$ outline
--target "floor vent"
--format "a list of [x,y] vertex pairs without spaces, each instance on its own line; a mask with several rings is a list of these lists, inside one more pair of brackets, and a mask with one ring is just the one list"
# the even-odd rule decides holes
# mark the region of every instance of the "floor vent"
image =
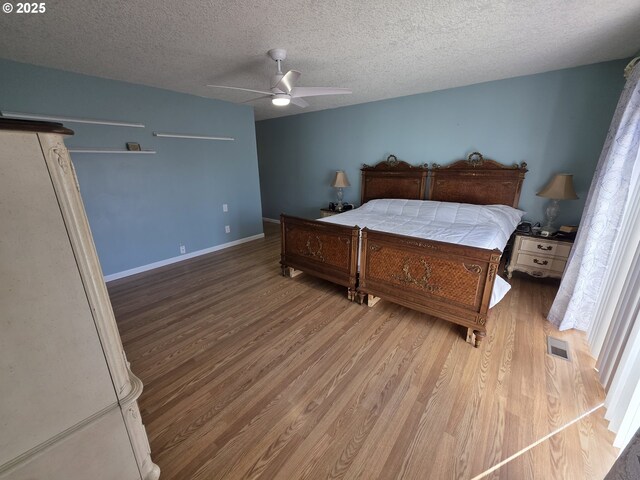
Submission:
[[569,361],[571,360],[569,355],[568,342],[549,336],[547,338],[547,353],[553,356]]

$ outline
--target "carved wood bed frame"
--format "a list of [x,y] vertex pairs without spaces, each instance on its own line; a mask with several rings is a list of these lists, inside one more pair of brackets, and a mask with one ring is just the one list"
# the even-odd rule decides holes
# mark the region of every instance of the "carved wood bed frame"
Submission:
[[[359,227],[346,227],[325,222],[307,220],[281,215],[282,241],[281,263],[284,274],[295,276],[299,270],[348,287],[348,297],[353,300],[356,289],[361,303],[366,297],[368,306],[382,298],[466,327],[468,341],[478,347],[486,334],[486,324],[490,300],[501,255],[499,250],[490,250],[363,229],[358,252]],[[431,173],[429,196],[431,200],[478,204],[502,204],[517,207],[524,176],[527,171],[525,163],[506,166],[492,160],[486,160],[477,151],[464,160],[460,160],[446,167],[435,164],[429,170],[426,165],[415,167],[391,157],[373,167],[366,165],[362,168],[362,202],[378,198],[423,199],[428,173]],[[358,253],[360,268],[358,273]]]
[[348,288],[348,298],[354,301],[356,293],[358,272],[358,253],[360,228],[357,226],[351,227],[281,215],[281,263],[283,275],[296,276],[298,272],[302,271]]
[[364,165],[361,171],[361,205],[372,199],[394,198],[423,200],[425,194],[428,171],[426,164],[415,167],[403,161],[399,161],[394,155],[390,155],[385,161],[380,162],[374,166]]

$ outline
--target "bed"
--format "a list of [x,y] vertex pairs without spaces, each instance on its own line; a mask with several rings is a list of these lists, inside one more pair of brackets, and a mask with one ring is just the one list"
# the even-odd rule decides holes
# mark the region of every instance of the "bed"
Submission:
[[373,200],[390,202],[423,200],[429,178],[429,201],[441,203],[445,209],[457,204],[486,205],[503,205],[514,210],[518,204],[522,183],[527,170],[525,164],[507,166],[484,158],[477,151],[467,158],[446,166],[412,166],[392,156],[374,166],[365,165],[362,169],[361,209],[320,220],[308,220],[282,215],[281,266],[285,275],[294,276],[302,271],[347,287],[348,298],[372,305],[382,298],[466,327],[468,341],[478,348],[485,336],[487,319],[502,250],[474,244],[466,245],[420,237],[419,231],[404,228],[399,230],[410,235],[399,233],[363,217],[361,223],[375,226],[362,228],[355,223],[359,210],[366,212],[378,206]]

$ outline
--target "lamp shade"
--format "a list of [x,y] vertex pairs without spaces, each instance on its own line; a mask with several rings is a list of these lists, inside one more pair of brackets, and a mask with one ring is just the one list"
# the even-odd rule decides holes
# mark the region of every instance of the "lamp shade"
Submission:
[[345,172],[341,170],[337,171],[336,172],[336,173],[332,186],[336,188],[340,188],[349,187],[350,185],[349,181]]
[[556,174],[553,178],[541,191],[537,193],[537,196],[558,200],[578,199],[579,198],[576,193],[573,184],[573,175],[571,174],[561,173],[563,174]]

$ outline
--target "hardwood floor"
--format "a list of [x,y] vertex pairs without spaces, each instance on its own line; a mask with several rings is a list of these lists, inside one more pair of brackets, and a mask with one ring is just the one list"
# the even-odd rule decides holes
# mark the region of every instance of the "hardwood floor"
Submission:
[[[594,361],[588,354],[583,333],[557,331],[544,320],[558,283],[514,274],[512,291],[492,312],[484,345],[478,350],[465,343],[462,328],[381,300],[373,309],[346,300],[346,289],[305,275],[291,279],[280,276],[278,226],[266,224],[267,238],[110,283],[109,291],[127,354],[133,370],[146,385],[140,403],[155,462],[162,468],[162,479],[270,478],[287,479],[352,478],[408,479],[473,478],[603,402],[604,395],[593,370]],[[600,409],[489,474],[485,478],[602,479],[617,455]],[[545,354],[547,333],[570,342],[572,363]]]

